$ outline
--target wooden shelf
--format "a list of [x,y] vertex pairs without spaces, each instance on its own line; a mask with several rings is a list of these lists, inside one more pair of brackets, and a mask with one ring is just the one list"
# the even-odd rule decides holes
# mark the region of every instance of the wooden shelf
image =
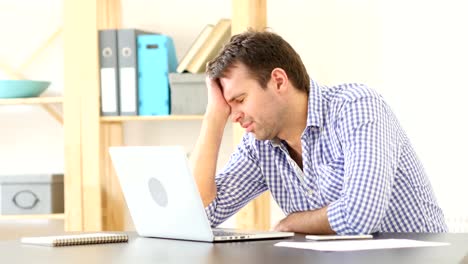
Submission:
[[27,215],[0,215],[0,220],[8,220],[27,219],[64,219],[65,217],[63,213],[61,214],[47,214]]
[[101,122],[115,122],[136,121],[161,121],[182,120],[201,120],[203,119],[203,115],[168,115],[166,116],[109,116],[101,117]]
[[42,104],[40,105],[48,104],[63,103],[63,97],[56,96],[54,97],[42,97],[22,98],[0,99],[0,105],[15,105],[34,104]]

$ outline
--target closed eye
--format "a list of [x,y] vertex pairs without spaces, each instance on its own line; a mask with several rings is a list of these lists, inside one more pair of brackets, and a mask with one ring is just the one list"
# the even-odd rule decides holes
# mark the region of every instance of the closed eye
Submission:
[[238,104],[244,102],[244,101],[246,97],[246,95],[247,94],[243,93],[232,97],[231,99],[227,100],[229,104],[230,103],[234,103]]

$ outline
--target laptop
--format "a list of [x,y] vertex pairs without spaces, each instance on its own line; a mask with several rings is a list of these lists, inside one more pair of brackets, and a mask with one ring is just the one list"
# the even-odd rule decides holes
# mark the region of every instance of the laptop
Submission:
[[180,146],[141,146],[137,147],[110,147],[109,152],[122,189],[123,193],[137,232],[141,236],[211,242],[241,240],[270,239],[287,238],[295,235],[291,232],[278,232],[268,231],[264,232],[242,231],[234,229],[212,229],[208,219],[194,179],[192,175],[184,148]]

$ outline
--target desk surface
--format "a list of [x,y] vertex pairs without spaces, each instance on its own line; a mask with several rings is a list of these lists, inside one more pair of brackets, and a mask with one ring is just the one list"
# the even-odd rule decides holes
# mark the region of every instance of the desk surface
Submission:
[[233,263],[237,264],[262,263],[381,263],[468,263],[468,234],[379,234],[375,239],[390,238],[405,238],[429,241],[450,242],[451,246],[420,248],[392,249],[347,252],[323,252],[273,246],[279,241],[305,241],[303,234],[290,239],[219,243],[210,243],[183,241],[138,237],[135,233],[130,233],[130,243],[127,243],[75,246],[54,248],[21,244],[18,240],[10,240],[0,241],[0,263],[84,263],[88,264],[97,263],[190,263]]

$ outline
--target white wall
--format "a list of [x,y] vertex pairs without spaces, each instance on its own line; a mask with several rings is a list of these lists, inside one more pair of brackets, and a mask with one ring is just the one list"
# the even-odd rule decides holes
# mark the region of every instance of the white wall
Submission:
[[[468,208],[461,203],[467,199],[468,170],[464,165],[468,146],[465,101],[468,97],[467,84],[468,38],[466,32],[468,17],[462,13],[468,8],[464,1],[449,0],[411,1],[358,0],[350,1],[340,0],[290,1],[268,0],[268,25],[274,31],[282,35],[301,55],[312,78],[323,84],[335,84],[341,82],[363,82],[370,85],[383,94],[399,118],[424,164],[440,203],[449,216],[468,216]],[[40,109],[33,107],[10,107],[0,106],[0,173],[22,171],[63,170],[62,139],[60,127]],[[172,36],[176,44],[176,50],[179,58],[184,54],[192,41],[206,23],[215,23],[220,17],[230,17],[231,1],[205,0],[201,1],[123,0],[123,26],[155,30]],[[34,5],[35,1],[0,0],[0,22],[16,26],[0,28],[1,36],[15,36],[0,42],[0,57],[17,64],[40,43],[40,39],[56,25],[61,23],[60,12],[60,1],[47,0]],[[125,125],[125,143],[133,145],[158,144],[183,144],[190,152],[200,126],[200,121],[166,121],[162,122],[130,122]],[[62,77],[61,61],[59,55],[62,47],[58,43],[51,55],[31,67],[29,76],[56,80],[54,90],[61,91]],[[226,162],[231,150],[232,136],[228,127],[219,164]],[[272,222],[279,220],[283,215],[274,205]],[[16,9],[12,7],[25,2],[33,8],[27,12],[22,6]],[[23,15],[19,17],[8,15],[12,8]]]
[[[0,175],[7,174],[38,173],[63,172],[63,131],[60,124],[38,106],[10,106],[0,105]],[[44,0],[40,1],[28,0],[15,1],[5,0],[0,0],[0,34],[1,38],[0,45],[0,62],[16,69],[32,55],[36,49],[40,47],[62,24],[61,14],[62,16],[61,0]],[[63,90],[63,51],[60,37],[53,41],[49,47],[23,72],[28,78],[36,80],[46,80],[53,81],[52,85],[46,90],[45,94],[61,94]],[[0,68],[0,79],[8,79],[5,73]]]
[[465,1],[449,0],[426,1],[418,0],[405,1],[365,0],[289,1],[287,6],[280,0],[270,0],[268,7],[268,19],[270,27],[290,42],[301,55],[312,77],[323,84],[333,84],[341,82],[363,82],[372,86],[384,95],[403,125],[423,163],[429,176],[439,201],[450,221],[456,220],[465,222],[464,230],[468,230],[468,208],[463,203],[468,199],[468,170],[465,164],[467,158],[468,140],[466,136],[468,132],[466,100],[468,96],[467,62],[468,58],[468,36],[465,32],[468,18],[465,14],[468,6]]

